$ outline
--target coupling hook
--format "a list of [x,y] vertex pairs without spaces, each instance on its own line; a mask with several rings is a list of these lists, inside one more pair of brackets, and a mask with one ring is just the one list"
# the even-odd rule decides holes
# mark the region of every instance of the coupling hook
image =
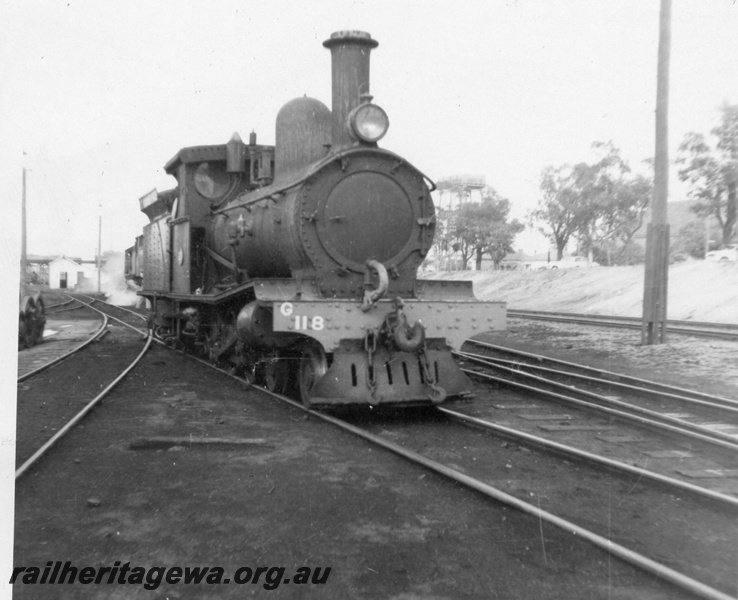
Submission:
[[[387,291],[389,284],[389,279],[387,271],[383,264],[376,260],[372,259],[367,261],[366,265],[364,287],[365,287],[364,296],[361,308],[363,312],[368,312],[374,305]],[[379,282],[375,290],[368,289],[372,282],[372,271],[374,271],[379,279]]]

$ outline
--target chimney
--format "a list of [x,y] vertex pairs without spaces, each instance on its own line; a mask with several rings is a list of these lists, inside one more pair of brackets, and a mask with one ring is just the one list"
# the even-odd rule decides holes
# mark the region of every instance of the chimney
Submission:
[[370,51],[379,44],[368,33],[359,31],[340,31],[332,34],[330,38],[323,43],[324,47],[329,48],[332,54],[332,147],[333,151],[356,144],[356,140],[350,135],[348,127],[348,117],[352,110],[370,99]]

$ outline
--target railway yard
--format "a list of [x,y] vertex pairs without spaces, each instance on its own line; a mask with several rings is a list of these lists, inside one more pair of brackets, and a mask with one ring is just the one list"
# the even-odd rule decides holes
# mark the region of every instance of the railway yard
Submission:
[[[311,411],[148,339],[143,317],[79,295],[73,300],[48,299],[47,330],[56,332],[41,345],[19,353],[14,565],[52,566],[57,560],[83,567],[210,567],[212,580],[184,583],[181,577],[128,585],[44,585],[15,582],[14,598],[96,598],[237,598],[248,597],[403,598],[728,598],[736,596],[738,481],[738,411],[734,340],[676,335],[663,347],[638,347],[639,331],[511,317],[507,332],[481,335],[457,357],[475,381],[475,398],[426,409]],[[90,338],[93,342],[48,369],[34,370]],[[651,379],[677,388],[641,390],[645,383],[622,375]],[[541,354],[593,368],[589,371],[546,361]],[[82,410],[85,416],[67,425]]]
[[[239,5],[112,12],[76,6],[11,11],[12,42],[18,127],[6,170],[20,172],[20,204],[8,220],[21,223],[18,304],[16,389],[4,393],[9,414],[0,447],[6,466],[7,544],[0,595],[17,600],[234,600],[248,598],[355,600],[738,600],[738,266],[735,243],[738,106],[730,102],[731,13],[694,6],[675,10],[674,60],[671,66],[671,0],[658,7],[574,7],[573,12],[507,3],[461,8],[392,5],[390,12],[352,3],[284,10]],[[642,68],[656,49],[656,146],[652,159],[627,155],[643,152],[652,79]],[[669,140],[669,95],[675,98],[671,129],[684,141]],[[16,262],[14,227],[5,243]]]

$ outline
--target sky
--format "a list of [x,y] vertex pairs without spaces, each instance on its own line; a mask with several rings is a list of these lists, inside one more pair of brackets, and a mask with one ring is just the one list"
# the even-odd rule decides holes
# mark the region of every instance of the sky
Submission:
[[[260,143],[274,142],[274,120],[282,104],[305,94],[330,105],[330,53],[321,44],[332,32],[347,29],[367,30],[380,44],[371,57],[371,92],[390,117],[390,129],[380,145],[401,155],[434,180],[460,174],[478,174],[512,203],[512,215],[522,219],[538,200],[539,173],[546,167],[593,160],[591,143],[611,140],[635,171],[647,173],[643,161],[653,155],[659,0],[314,0],[310,1],[182,0],[0,0],[0,191],[4,216],[0,237],[0,259],[7,272],[17,272],[20,251],[22,172],[27,167],[28,253],[95,258],[100,218],[103,252],[130,247],[148,219],[139,211],[138,199],[152,189],[165,190],[176,185],[162,167],[183,146],[226,143],[235,130],[246,140],[253,129]],[[738,102],[738,5],[735,0],[673,0],[670,88],[670,152],[672,158],[687,131],[708,132],[717,122],[721,104]],[[13,469],[12,424],[0,436],[0,457],[6,484]],[[687,190],[677,184],[672,166],[670,200],[683,200]],[[4,360],[2,381],[13,382],[16,361]],[[12,507],[12,485],[0,489],[0,505]],[[2,331],[16,330],[12,311],[4,311]],[[12,536],[12,520],[4,519],[0,537]],[[12,397],[15,387],[2,386],[2,400]],[[10,306],[16,295],[6,291]],[[2,582],[0,596],[9,591]]]
[[[251,2],[230,0],[144,2],[3,0],[0,46],[2,194],[10,216],[1,235],[5,248],[18,248],[23,167],[27,167],[28,252],[34,254],[66,254],[92,260],[96,253],[100,217],[102,250],[125,250],[148,220],[138,209],[138,199],[153,188],[168,189],[177,183],[163,172],[163,165],[183,146],[225,143],[236,130],[245,139],[253,129],[260,143],[274,143],[274,119],[282,104],[305,93],[330,105],[330,53],[321,44],[334,31],[351,28],[367,31],[380,42],[371,59],[372,94],[389,115],[391,126],[381,145],[404,156],[434,180],[462,173],[479,174],[512,203],[514,215],[521,219],[539,200],[538,180],[543,167],[594,159],[591,142],[611,140],[635,170],[647,171],[642,161],[653,155],[659,0],[500,0],[468,1],[336,0]],[[732,0],[673,0],[670,129],[672,156],[686,131],[710,132],[724,102],[738,103],[738,5]],[[675,185],[670,199],[683,199],[686,192]]]

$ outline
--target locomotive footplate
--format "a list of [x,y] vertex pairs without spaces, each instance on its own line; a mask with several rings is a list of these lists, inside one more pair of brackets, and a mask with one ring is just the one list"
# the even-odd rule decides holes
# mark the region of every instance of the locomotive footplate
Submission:
[[[273,302],[273,331],[302,334],[314,338],[322,344],[327,352],[333,352],[337,349],[341,339],[362,338],[367,331],[379,330],[387,315],[394,310],[393,302],[388,299],[381,299],[369,311],[363,312],[360,304],[348,300],[292,301]],[[501,331],[505,330],[506,306],[503,302],[457,301],[453,302],[405,300],[404,311],[410,323],[420,321],[426,329],[428,339],[443,338],[453,348],[458,348],[471,336],[491,331]]]
[[273,333],[314,339],[332,359],[325,373],[311,385],[305,403],[311,405],[331,405],[357,403],[378,406],[383,404],[392,405],[438,404],[447,399],[471,394],[472,384],[452,359],[451,348],[458,348],[472,335],[494,330],[505,330],[505,304],[500,302],[381,299],[368,308],[349,299],[272,301],[267,304],[262,297],[261,302],[271,307]]

